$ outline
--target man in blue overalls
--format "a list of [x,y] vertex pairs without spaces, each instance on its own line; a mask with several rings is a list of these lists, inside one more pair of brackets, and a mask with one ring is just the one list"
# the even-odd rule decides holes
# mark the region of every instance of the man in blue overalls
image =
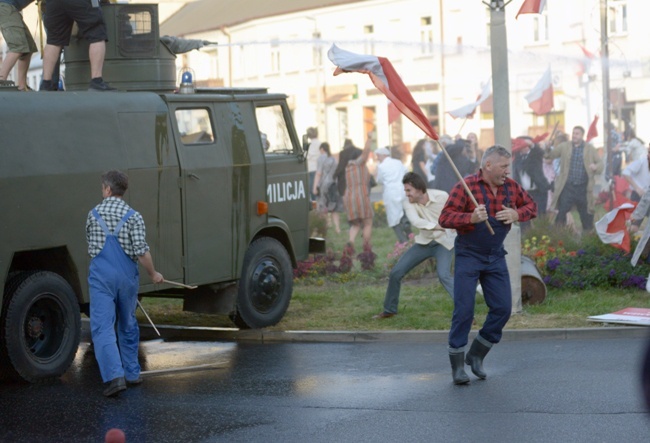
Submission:
[[[484,154],[479,172],[464,178],[464,180],[479,206],[474,204],[466,192],[462,182],[457,183],[453,188],[439,218],[439,224],[445,228],[456,229],[454,277],[454,308],[449,336],[449,356],[452,368],[452,376],[455,384],[465,384],[470,381],[464,369],[464,363],[470,365],[473,373],[481,379],[487,378],[482,366],[483,360],[493,345],[501,340],[502,331],[510,316],[512,307],[510,280],[505,258],[506,253],[503,243],[512,223],[528,221],[536,216],[537,207],[530,195],[515,181],[507,177],[510,172],[510,152],[501,146],[496,145],[489,148]],[[489,310],[487,317],[465,358],[465,350],[473,321],[477,282],[481,281],[484,297]],[[488,232],[487,223],[492,227],[494,234]]]
[[[142,382],[138,360],[139,328],[135,315],[139,284],[138,262],[143,265],[153,283],[161,283],[164,277],[155,270],[146,240],[145,226],[141,215],[128,206],[122,198],[128,187],[128,177],[121,171],[111,170],[102,175],[102,202],[89,212],[86,225],[86,234],[91,261],[88,280],[90,292],[90,319],[92,339],[103,382],[108,384],[103,393],[107,397],[115,396],[125,389],[127,384],[138,384]],[[117,338],[115,327],[117,321]]]

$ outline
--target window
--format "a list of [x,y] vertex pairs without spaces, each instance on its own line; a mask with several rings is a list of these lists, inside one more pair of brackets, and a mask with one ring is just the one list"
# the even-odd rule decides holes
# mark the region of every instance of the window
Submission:
[[179,109],[175,111],[175,115],[179,133],[183,144],[188,145],[204,144],[214,142],[214,132],[212,127],[212,123],[208,109]]
[[125,7],[120,9],[117,19],[118,35],[118,46],[122,54],[126,56],[149,56],[153,55],[158,46],[158,39],[155,30],[152,26],[152,14],[149,8],[145,7]]
[[547,9],[545,9],[542,14],[533,14],[533,42],[538,43],[548,42],[549,35],[548,28],[548,20]]
[[627,33],[627,0],[609,0],[607,13],[608,25],[608,32],[612,35]]
[[432,125],[436,131],[438,131],[439,119],[439,109],[438,104],[424,104],[420,106],[420,107],[425,116],[427,117]]
[[348,128],[348,109],[345,107],[336,108],[337,121],[337,125],[338,141],[337,146],[343,146],[345,140],[348,136],[349,133]]
[[279,73],[281,69],[280,66],[280,47],[278,38],[273,38],[275,39],[271,39],[270,58],[271,56],[270,65],[270,73]]
[[432,21],[430,16],[420,17],[420,54],[432,54],[434,49],[433,38],[433,32]]
[[363,29],[364,34],[365,46],[365,54],[374,54],[374,25],[365,25]]
[[294,150],[287,126],[282,107],[279,105],[272,105],[268,106],[260,106],[256,108],[256,115],[261,143],[266,155],[285,154],[293,154]]

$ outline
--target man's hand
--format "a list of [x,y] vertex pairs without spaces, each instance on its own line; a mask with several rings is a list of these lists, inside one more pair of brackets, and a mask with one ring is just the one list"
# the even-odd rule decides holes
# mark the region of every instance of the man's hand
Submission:
[[591,171],[593,172],[597,170],[598,166],[596,163],[591,163],[589,166]]
[[510,224],[518,220],[519,216],[516,210],[508,207],[504,206],[504,209],[496,213],[496,219],[506,224]]
[[154,284],[162,283],[164,279],[164,278],[162,274],[156,271],[152,274],[150,274],[150,277]]
[[471,219],[470,220],[472,224],[480,223],[488,219],[488,215],[486,210],[485,205],[482,204],[477,206],[474,210],[471,215]]

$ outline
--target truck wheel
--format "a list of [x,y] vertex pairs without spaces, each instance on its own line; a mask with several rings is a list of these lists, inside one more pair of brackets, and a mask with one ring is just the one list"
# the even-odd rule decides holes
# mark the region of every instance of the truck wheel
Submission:
[[235,311],[230,317],[238,327],[247,329],[252,328],[256,329],[274,325],[280,321],[288,308],[292,293],[293,276],[290,258],[284,246],[277,240],[267,237],[256,239],[249,247],[244,258],[241,278],[238,284],[238,293]]
[[5,289],[4,316],[0,322],[2,329],[0,333],[0,357],[3,369],[8,368],[6,374],[11,378],[21,378],[31,383],[59,377],[68,369],[76,353],[80,341],[81,323],[79,307],[74,291],[62,277],[52,272],[40,271],[33,273],[25,273],[13,278]]

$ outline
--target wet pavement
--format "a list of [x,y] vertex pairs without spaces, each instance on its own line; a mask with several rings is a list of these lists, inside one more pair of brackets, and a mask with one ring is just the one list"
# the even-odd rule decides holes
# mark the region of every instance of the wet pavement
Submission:
[[117,399],[104,399],[98,370],[87,343],[83,343],[70,370],[57,382],[41,385],[0,383],[0,442],[101,442],[108,428],[123,428],[129,442],[440,442],[646,442],[650,437],[650,421],[641,398],[640,368],[647,341],[643,337],[618,338],[505,340],[486,357],[487,380],[481,382],[472,376],[470,386],[453,386],[444,342],[390,341],[351,343],[297,343],[154,341],[142,342],[140,357],[144,370],[144,384],[127,390]]

